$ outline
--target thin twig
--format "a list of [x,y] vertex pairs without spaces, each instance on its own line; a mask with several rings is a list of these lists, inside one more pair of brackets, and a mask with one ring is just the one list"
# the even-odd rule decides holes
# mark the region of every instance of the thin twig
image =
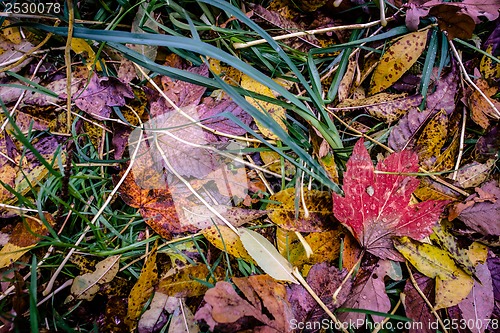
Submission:
[[[340,30],[354,30],[367,28],[381,24],[383,22],[380,20],[376,21],[363,24],[355,24],[351,25],[339,26],[324,28],[292,33],[279,36],[272,37],[272,39],[276,41],[290,38],[306,36],[307,35],[315,35]],[[267,43],[266,38],[257,40],[245,43],[233,43],[233,47],[236,49],[241,49],[250,47],[261,44]],[[390,18],[387,20],[391,20],[394,18]]]
[[406,260],[406,264],[412,284],[416,290],[425,302],[430,309],[431,311],[438,321],[442,328],[444,333],[448,333],[447,328],[446,330],[445,326],[440,317],[435,310],[433,306],[420,288],[413,275],[410,267],[407,261]]
[[72,109],[71,101],[72,97],[71,84],[72,78],[71,59],[71,55],[70,53],[71,49],[74,24],[74,15],[73,0],[67,0],[68,13],[69,17],[68,27],[68,31],[65,50],[64,54],[66,69],[66,93],[67,97],[66,100],[67,116],[66,127],[67,133],[71,133],[71,107]]
[[336,316],[332,313],[320,298],[308,284],[304,279],[296,267],[295,267],[293,271],[293,274],[302,285],[309,293],[320,306],[328,315],[334,322],[337,328],[338,326],[344,333],[348,333],[342,322],[340,322]]
[[459,169],[464,150],[465,131],[466,127],[466,108],[464,105],[463,109],[462,118],[462,124],[461,129],[459,146],[459,150],[457,158],[455,165],[455,170],[452,176],[452,180],[456,180],[458,173],[458,169]]

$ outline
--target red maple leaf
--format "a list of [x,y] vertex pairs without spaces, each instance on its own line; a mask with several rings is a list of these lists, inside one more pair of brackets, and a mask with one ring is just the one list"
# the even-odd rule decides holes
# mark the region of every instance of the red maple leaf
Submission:
[[333,193],[333,210],[335,217],[351,231],[354,236],[367,251],[383,259],[403,260],[401,256],[393,246],[391,236],[408,236],[417,240],[424,238],[432,232],[432,227],[438,219],[448,201],[426,201],[413,205],[409,205],[411,195],[420,182],[416,177],[407,175],[418,171],[418,157],[414,152],[406,151],[391,154],[384,160],[377,164],[376,173],[371,159],[367,150],[364,146],[364,139],[359,139],[347,164],[347,169],[344,175],[344,182],[343,187],[345,198]]

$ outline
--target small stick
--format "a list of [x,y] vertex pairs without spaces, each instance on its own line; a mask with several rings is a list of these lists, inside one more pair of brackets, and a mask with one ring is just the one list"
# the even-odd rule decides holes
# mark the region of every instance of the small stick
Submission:
[[69,17],[68,28],[68,33],[66,43],[65,51],[64,55],[66,67],[66,85],[67,83],[66,90],[67,99],[66,102],[67,114],[67,118],[66,127],[67,133],[71,133],[71,100],[72,96],[71,87],[72,76],[71,61],[71,55],[70,53],[71,49],[73,32],[74,24],[74,15],[73,0],[67,0],[68,12]]
[[[353,30],[366,28],[382,24],[381,20],[376,21],[363,24],[357,24],[340,26],[324,28],[292,33],[279,36],[272,37],[272,39],[276,41],[290,38],[299,37],[310,35],[321,34],[333,31],[342,30]],[[257,40],[245,43],[233,43],[233,47],[236,49],[241,49],[250,47],[261,44],[267,43],[266,38]],[[393,18],[389,18],[390,21]]]

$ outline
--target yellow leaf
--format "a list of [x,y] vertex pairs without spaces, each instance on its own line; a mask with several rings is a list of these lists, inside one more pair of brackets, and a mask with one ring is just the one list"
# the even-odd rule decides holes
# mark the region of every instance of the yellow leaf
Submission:
[[202,233],[207,240],[213,245],[219,249],[228,253],[234,256],[234,257],[243,259],[247,262],[256,263],[248,253],[242,243],[238,235],[227,226],[220,225],[218,226],[212,226],[207,228],[202,231]]
[[[21,256],[27,252],[40,241],[41,237],[47,235],[48,231],[44,224],[37,218],[25,216],[25,221],[20,221],[15,227],[8,242],[0,251],[0,268],[3,268],[18,260]],[[53,225],[55,221],[50,213],[45,213],[45,218],[49,224]]]
[[[6,27],[8,28],[3,27],[2,29],[2,33],[5,38],[11,42],[16,45],[20,44],[22,40],[19,29],[18,27]],[[3,26],[7,26],[11,24],[9,20],[5,20],[3,24]]]
[[[327,191],[310,190],[304,189],[303,197],[307,210],[305,212],[300,194],[296,197],[295,188],[290,188],[279,192],[271,196],[270,200],[281,202],[281,204],[268,204],[267,209],[273,211],[267,216],[275,223],[285,229],[294,231],[307,232],[319,232],[334,228],[337,224],[334,219],[332,209],[332,197]],[[296,217],[296,198],[298,199],[298,214]]]
[[[246,96],[245,99],[252,105],[257,109],[262,112],[267,112],[286,132],[287,130],[284,120],[286,116],[286,110],[282,107],[269,102],[259,100]],[[262,84],[245,74],[243,74],[241,78],[241,87],[249,91],[257,93],[266,96],[270,97],[274,97],[272,90],[268,87]],[[279,138],[270,130],[258,122],[256,120],[256,125],[264,136],[274,140]]]
[[469,293],[472,289],[474,282],[471,276],[467,274],[460,268],[456,264],[446,251],[432,245],[415,241],[407,237],[402,237],[395,240],[394,244],[397,250],[419,271],[423,274],[431,278],[436,278],[436,302],[435,309],[450,307],[456,305],[466,298]]
[[337,258],[339,254],[340,244],[339,238],[340,240],[341,228],[324,232],[313,232],[304,237],[314,253],[308,258],[304,247],[301,242],[292,243],[290,247],[289,260],[294,267],[297,266],[299,267],[305,264],[313,265],[322,262],[330,262]]
[[204,295],[208,288],[206,284],[202,284],[198,280],[207,281],[214,284],[218,281],[224,279],[224,271],[219,265],[214,272],[210,272],[205,265],[199,264],[195,266],[186,266],[180,269],[176,268],[170,270],[160,281],[158,287],[158,291],[167,295],[180,298],[183,297],[191,297]]
[[141,273],[137,281],[133,287],[128,297],[128,306],[127,317],[125,318],[125,322],[131,330],[134,330],[137,324],[137,319],[138,319],[143,307],[151,295],[158,280],[158,273],[156,259],[158,242],[156,241],[147,258],[141,271]]
[[369,94],[375,94],[384,90],[391,86],[394,83],[416,62],[426,47],[428,31],[422,31],[408,34],[396,42],[385,52],[380,61],[373,74],[370,86]]
[[87,68],[90,70],[95,62],[96,68],[98,71],[102,71],[102,68],[99,62],[96,62],[96,55],[94,51],[90,46],[84,39],[76,38],[72,38],[71,45],[71,49],[77,54],[81,55],[86,52],[87,60]]
[[[260,154],[262,160],[267,168],[271,171],[280,174],[282,173],[282,168],[281,159],[279,154],[273,151],[261,151]],[[294,165],[288,160],[284,159],[284,167],[286,176],[292,176],[296,174],[296,169]]]
[[448,117],[445,111],[441,110],[433,116],[425,126],[417,141],[417,146],[419,159],[424,166],[429,170],[436,160],[436,156],[438,156],[446,141],[448,132]]
[[[480,66],[480,71],[483,78],[487,80],[492,80],[499,79],[500,77],[500,63],[496,61],[493,61],[491,58],[484,55],[481,61]],[[493,44],[490,44],[486,50],[487,53],[491,55],[492,53]]]

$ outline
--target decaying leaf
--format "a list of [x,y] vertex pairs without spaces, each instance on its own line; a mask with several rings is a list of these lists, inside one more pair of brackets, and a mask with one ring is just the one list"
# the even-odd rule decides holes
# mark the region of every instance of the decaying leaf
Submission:
[[458,79],[456,66],[452,66],[451,70],[439,80],[435,91],[427,97],[426,109],[422,111],[417,108],[410,109],[408,113],[404,116],[392,130],[388,140],[388,146],[397,151],[400,151],[406,147],[412,146],[412,141],[423,123],[435,114],[443,109],[448,116],[454,111],[456,106],[455,99],[458,87]]
[[[432,328],[430,324],[436,322],[436,319],[428,305],[417,290],[410,279],[407,279],[404,290],[405,296],[404,303],[406,316],[416,322],[422,323],[422,327],[416,328],[412,327],[409,332],[412,333],[434,333],[437,331]],[[435,285],[434,280],[422,274],[415,272],[413,275],[417,285],[426,297],[432,304],[435,298]]]
[[69,295],[65,302],[66,303],[76,300],[81,300],[81,299],[90,301],[94,299],[101,286],[112,281],[118,272],[120,255],[114,255],[116,256],[111,256],[103,260],[96,264],[95,271],[91,273],[87,273],[76,277],[73,282],[71,289],[71,295]]
[[292,265],[287,261],[267,239],[258,233],[249,229],[241,228],[239,230],[241,241],[249,254],[265,272],[275,279],[277,280],[293,282],[294,283],[298,283],[292,273],[293,269]]
[[191,265],[180,268],[173,268],[164,276],[161,279],[158,286],[158,290],[166,295],[180,298],[181,297],[190,297],[203,295],[208,288],[205,284],[200,283],[198,280],[206,281],[212,283],[224,279],[224,274],[223,270],[219,265],[212,273],[205,265],[199,264],[195,266]]
[[337,105],[336,108],[353,107],[357,106],[364,107],[369,114],[376,118],[389,123],[395,122],[412,109],[416,108],[422,101],[422,97],[418,95],[408,96],[405,94],[378,93],[374,95],[366,98],[360,98],[345,100]]
[[446,113],[444,110],[440,110],[430,119],[422,130],[422,132],[416,142],[417,153],[422,164],[424,166],[428,169],[433,165],[440,153],[447,139],[449,119]]
[[[335,301],[332,296],[341,284],[347,273],[347,270],[340,271],[334,266],[325,262],[321,262],[312,266],[307,276],[306,281],[311,288],[319,297],[332,313],[336,309],[350,297],[352,282],[350,278],[343,286]],[[325,312],[306,290],[303,286],[294,284],[287,287],[287,298],[291,305],[294,314],[294,318],[299,322],[309,323],[319,322],[328,318]],[[313,333],[317,330],[306,330]]]
[[417,187],[420,181],[415,177],[406,174],[418,171],[418,158],[416,154],[407,150],[389,155],[386,159],[377,164],[377,174],[367,150],[364,146],[364,142],[361,138],[355,145],[352,155],[347,164],[347,170],[344,174],[344,182],[343,187],[345,198],[333,192],[334,214],[341,223],[348,227],[355,237],[367,251],[383,259],[401,260],[400,255],[393,249],[391,237],[396,236],[409,236],[415,239],[421,239],[431,233],[432,227],[439,217],[447,201],[427,201],[409,206],[411,194]]
[[[255,99],[251,97],[245,96],[245,99],[251,104],[258,110],[262,112],[266,112],[287,132],[287,128],[283,120],[286,118],[286,111],[283,107],[267,102]],[[260,83],[244,73],[241,78],[241,87],[252,92],[258,93],[262,95],[270,97],[274,97],[272,90],[268,87]],[[273,139],[279,139],[271,130],[257,122],[256,121],[257,126],[264,136]]]
[[[484,79],[488,81],[492,81],[496,79],[500,79],[500,63],[492,60],[491,58],[485,55],[482,58],[480,65],[480,69],[481,75]],[[489,44],[486,50],[488,54],[492,55],[493,47],[493,45]]]
[[[473,205],[462,210],[458,218],[466,224],[471,229],[483,235],[493,235],[497,236],[500,235],[500,226],[498,217],[500,213],[500,189],[496,181],[490,181],[490,182],[483,184],[480,189],[480,195],[474,194],[467,198],[466,203],[472,201]],[[488,197],[487,200],[481,200],[481,197]]]
[[111,77],[98,77],[95,73],[91,78],[89,84],[74,95],[75,99],[75,103],[78,108],[92,116],[98,119],[106,119],[110,117],[113,106],[125,106],[125,98],[134,98],[133,92],[129,86],[123,83],[118,79]]
[[411,240],[407,237],[403,237],[395,241],[395,246],[403,255],[418,271],[431,278],[436,278],[436,300],[435,309],[439,309],[449,307],[456,305],[466,298],[473,286],[474,280],[460,268],[456,264],[446,251],[432,245]]
[[[204,297],[206,303],[203,307],[199,309],[195,315],[195,319],[199,321],[202,320],[207,323],[212,331],[218,327],[231,325],[234,331],[240,331],[246,329],[250,329],[256,332],[292,332],[290,323],[293,318],[293,315],[291,307],[287,300],[287,294],[285,286],[276,282],[275,280],[267,275],[257,275],[244,278],[233,278],[233,282],[243,294],[245,298],[243,298],[237,294],[231,283],[222,281],[217,283],[215,287],[208,290]],[[249,320],[253,317],[257,322]]]
[[369,93],[373,95],[386,89],[398,80],[418,59],[424,50],[427,43],[427,39],[428,31],[422,31],[408,34],[393,44],[384,54],[380,60],[379,64],[376,68],[372,77]]
[[145,262],[138,279],[131,291],[128,298],[128,306],[127,317],[125,318],[125,322],[132,331],[136,327],[138,318],[141,313],[142,309],[152,293],[153,293],[153,288],[158,281],[158,273],[156,260],[157,254],[157,241],[151,250]]
[[255,263],[251,256],[248,253],[242,243],[239,236],[227,226],[219,225],[221,226],[212,226],[207,228],[202,231],[202,233],[207,240],[213,245],[219,249],[228,253],[236,257],[236,258],[240,258],[252,263]]
[[[0,251],[0,268],[6,267],[20,258],[41,240],[41,237],[48,235],[48,230],[41,220],[39,218],[28,216],[24,216],[23,221],[18,222],[13,231],[7,243],[2,248]],[[51,214],[45,212],[44,217],[50,225],[54,225],[55,221]]]
[[475,27],[475,23],[472,17],[466,14],[460,12],[460,8],[455,6],[451,6],[447,4],[434,5],[430,10],[429,14],[437,18],[439,27],[441,30],[446,32],[449,40],[453,40],[454,38],[458,38],[467,39],[471,38]]
[[[342,308],[366,309],[379,312],[388,312],[391,307],[391,303],[385,291],[384,277],[388,276],[395,280],[401,279],[401,270],[398,263],[392,262],[388,260],[379,260],[375,263],[361,268],[357,274],[350,294],[346,301],[342,304]],[[338,318],[341,322],[349,324],[349,327],[359,328],[362,324],[365,318],[365,314],[357,312],[340,312]],[[375,322],[380,322],[384,319],[382,316],[371,316]],[[400,270],[397,274],[395,270]],[[394,267],[395,264],[399,269]]]
[[442,225],[438,225],[433,228],[434,232],[430,235],[430,239],[443,250],[447,250],[449,255],[455,260],[464,271],[471,275],[475,273],[475,267],[480,263],[485,263],[487,258],[488,248],[484,245],[475,241],[471,245],[465,244],[460,244],[459,240],[455,237],[446,229]]
[[[484,129],[487,129],[490,125],[491,119],[496,120],[500,119],[500,116],[496,113],[494,111],[490,105],[480,93],[476,90],[474,90],[468,99],[469,107],[471,111],[471,118],[473,121]],[[481,79],[476,80],[476,84],[481,91],[489,98],[490,102],[494,104],[497,109],[500,109],[500,103],[490,97],[497,93],[499,87],[490,87],[485,79]]]
[[[269,217],[274,223],[287,230],[305,232],[319,232],[334,228],[337,224],[331,211],[332,203],[332,198],[328,192],[323,191],[303,189],[303,199],[300,192],[297,197],[295,188],[288,188],[277,193],[271,196],[270,200],[281,202],[281,204],[269,204],[266,209],[271,210]],[[298,213],[296,217],[296,201],[298,204]],[[303,202],[306,202],[307,212],[303,207]]]
[[457,173],[456,181],[459,186],[463,188],[471,188],[479,186],[487,179],[491,170],[494,165],[495,161],[494,159],[490,159],[483,163],[479,163],[475,161],[463,166],[461,166]]

